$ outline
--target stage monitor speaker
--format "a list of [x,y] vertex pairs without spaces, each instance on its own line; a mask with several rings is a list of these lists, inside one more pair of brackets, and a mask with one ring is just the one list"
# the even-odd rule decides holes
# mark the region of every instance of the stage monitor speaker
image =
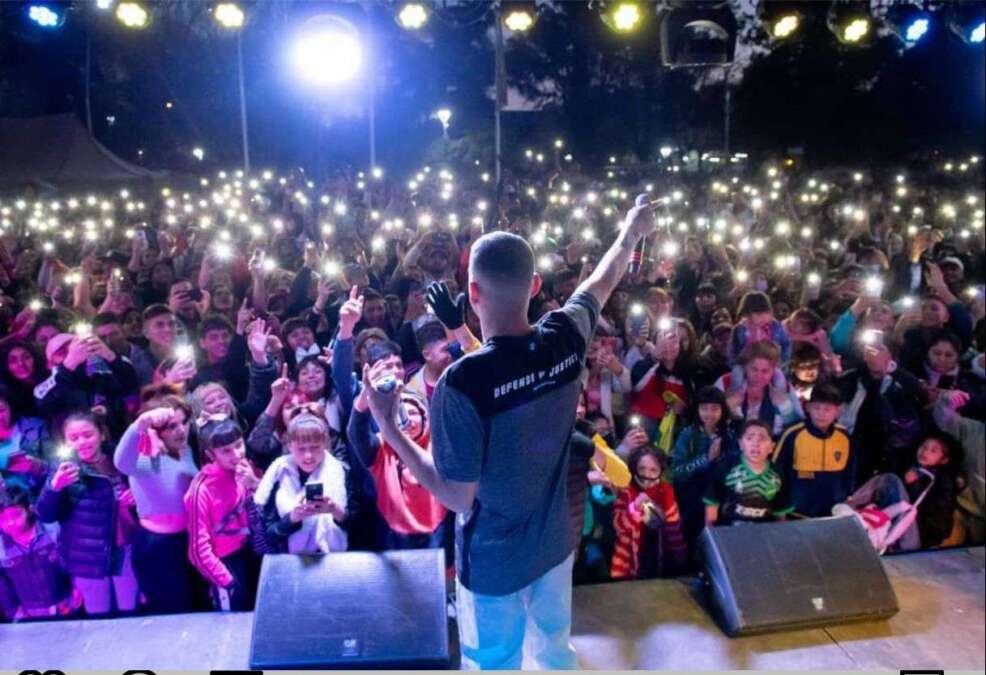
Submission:
[[333,553],[324,556],[270,555],[264,557],[253,624],[250,667],[260,669],[439,669],[451,666],[446,601],[444,552],[440,549],[390,551],[382,554],[357,552]]
[[876,620],[890,617],[898,611],[897,600],[880,560],[863,528],[855,518],[826,518],[724,527],[705,528],[700,540],[702,565],[711,589],[713,615],[729,637],[783,630],[790,630],[862,620]]

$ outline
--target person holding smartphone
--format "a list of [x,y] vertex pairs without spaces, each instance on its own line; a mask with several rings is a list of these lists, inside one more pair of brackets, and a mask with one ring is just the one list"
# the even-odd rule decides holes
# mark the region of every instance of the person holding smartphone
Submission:
[[324,417],[304,412],[290,420],[283,440],[289,453],[274,460],[259,483],[253,498],[260,513],[265,540],[270,552],[320,554],[347,550],[348,540],[343,525],[347,517],[348,498],[346,484],[347,469],[343,463],[327,450],[330,443],[330,432]]

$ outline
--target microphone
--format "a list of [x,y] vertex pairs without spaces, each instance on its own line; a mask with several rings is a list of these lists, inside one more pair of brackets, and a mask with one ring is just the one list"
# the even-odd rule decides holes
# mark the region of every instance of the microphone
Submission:
[[[647,237],[643,236],[633,250],[628,267],[628,274],[633,275],[639,273],[644,257],[645,257]],[[647,194],[639,194],[635,201],[635,206],[643,206],[652,204]]]

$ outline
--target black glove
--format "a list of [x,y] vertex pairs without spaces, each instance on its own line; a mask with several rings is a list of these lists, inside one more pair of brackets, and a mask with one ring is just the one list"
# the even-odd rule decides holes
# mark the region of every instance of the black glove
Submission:
[[464,323],[465,301],[465,294],[461,294],[453,301],[449,290],[445,282],[433,282],[428,286],[426,294],[427,301],[435,314],[441,322],[448,330],[453,331],[461,327]]

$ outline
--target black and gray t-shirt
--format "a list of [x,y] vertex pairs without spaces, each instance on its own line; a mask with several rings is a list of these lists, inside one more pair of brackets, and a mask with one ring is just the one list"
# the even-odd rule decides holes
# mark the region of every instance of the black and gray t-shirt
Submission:
[[560,563],[572,552],[575,540],[568,517],[565,488],[568,465],[568,445],[575,419],[580,376],[586,349],[600,309],[594,296],[578,292],[560,309],[545,315],[525,337],[492,337],[480,349],[451,365],[436,385],[432,402],[432,447],[438,472],[447,480],[479,483],[475,502],[470,512],[458,515],[456,526],[456,563],[459,580],[472,592],[488,595],[504,595],[518,591]]

